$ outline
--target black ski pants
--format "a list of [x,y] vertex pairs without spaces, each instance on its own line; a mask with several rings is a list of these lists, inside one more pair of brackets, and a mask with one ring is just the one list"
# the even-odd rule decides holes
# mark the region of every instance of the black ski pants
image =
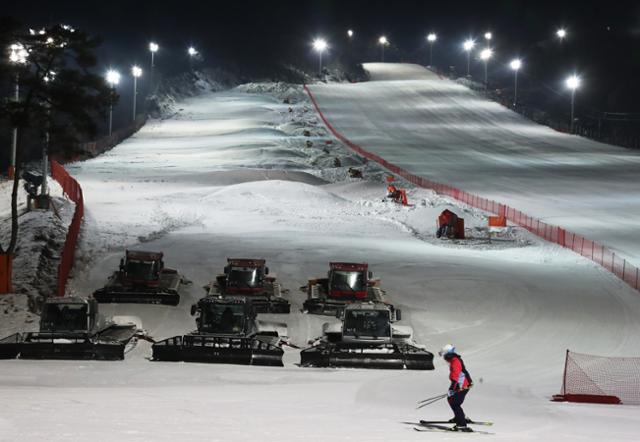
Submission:
[[469,390],[467,389],[461,391],[455,392],[454,395],[448,398],[449,405],[454,413],[454,417],[456,425],[461,426],[466,426],[466,417],[464,412],[461,406],[462,405]]

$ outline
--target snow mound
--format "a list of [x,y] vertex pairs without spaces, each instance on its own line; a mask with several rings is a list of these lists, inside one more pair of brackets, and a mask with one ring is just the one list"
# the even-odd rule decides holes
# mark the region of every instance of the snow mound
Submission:
[[247,83],[236,87],[235,89],[242,92],[256,94],[268,94],[276,97],[282,100],[288,99],[292,104],[306,99],[306,95],[301,85],[295,85],[290,83],[278,82],[267,82],[265,83]]
[[299,182],[276,180],[251,182],[228,186],[204,198],[205,202],[228,200],[237,200],[240,204],[249,207],[271,205],[297,205],[302,206],[307,205],[312,201],[314,206],[342,204],[346,200],[320,187],[314,186]]

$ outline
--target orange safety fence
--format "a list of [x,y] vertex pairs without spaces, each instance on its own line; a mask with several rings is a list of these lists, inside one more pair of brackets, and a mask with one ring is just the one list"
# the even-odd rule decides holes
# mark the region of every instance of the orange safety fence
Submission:
[[69,227],[58,269],[58,296],[64,296],[66,288],[66,284],[74,262],[76,247],[84,213],[84,206],[82,189],[76,180],[70,176],[61,164],[54,160],[51,160],[51,175],[60,185],[64,193],[69,199],[75,203],[75,209],[71,223]]
[[386,169],[417,186],[433,190],[440,194],[444,194],[478,209],[495,214],[519,226],[548,241],[569,249],[597,263],[615,275],[636,290],[640,288],[639,269],[625,259],[618,256],[610,249],[583,236],[566,230],[558,226],[549,224],[527,214],[501,203],[481,197],[452,186],[436,182],[413,174],[385,160],[381,157],[364,149],[349,140],[334,128],[324,115],[310,89],[305,85],[304,87],[321,119],[335,137],[360,155],[379,164]]

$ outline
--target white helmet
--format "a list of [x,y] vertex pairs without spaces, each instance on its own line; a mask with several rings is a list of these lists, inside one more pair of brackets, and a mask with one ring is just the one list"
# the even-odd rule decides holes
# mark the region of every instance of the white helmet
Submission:
[[446,344],[438,353],[441,357],[448,354],[453,353],[455,353],[455,348],[454,346],[450,344]]

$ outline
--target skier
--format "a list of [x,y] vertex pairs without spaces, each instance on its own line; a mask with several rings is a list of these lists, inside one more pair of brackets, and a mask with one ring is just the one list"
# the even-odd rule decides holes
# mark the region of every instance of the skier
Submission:
[[452,344],[447,344],[439,351],[439,355],[449,364],[450,371],[449,378],[451,382],[448,393],[448,401],[455,417],[449,421],[456,424],[453,428],[454,431],[470,432],[474,431],[466,425],[468,421],[461,406],[462,405],[469,390],[473,384],[471,377],[465,367],[464,363],[461,358],[456,352],[455,348]]

